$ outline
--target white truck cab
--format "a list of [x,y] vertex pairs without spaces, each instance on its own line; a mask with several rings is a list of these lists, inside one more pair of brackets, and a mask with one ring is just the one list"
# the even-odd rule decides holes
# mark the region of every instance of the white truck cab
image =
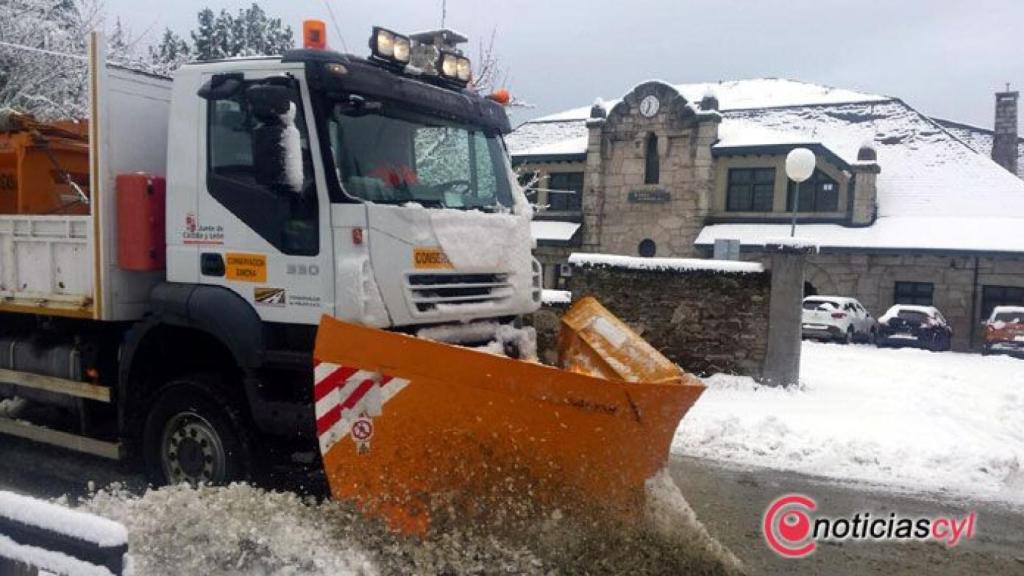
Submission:
[[529,207],[511,172],[501,135],[510,129],[502,106],[461,88],[402,75],[389,65],[325,51],[297,50],[279,58],[236,60],[183,66],[175,76],[171,110],[168,157],[167,282],[223,286],[251,304],[263,321],[316,325],[323,314],[378,327],[402,327],[518,315],[534,311],[540,303],[538,268],[530,254]]

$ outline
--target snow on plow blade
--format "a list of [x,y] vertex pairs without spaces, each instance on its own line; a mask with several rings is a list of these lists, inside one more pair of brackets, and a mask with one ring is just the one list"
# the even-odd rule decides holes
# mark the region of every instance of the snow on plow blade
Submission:
[[[672,437],[682,417],[704,390],[703,384],[682,372],[592,299],[575,305],[563,320],[561,343],[567,356],[565,370],[347,323],[326,316],[321,319],[316,345],[315,390],[317,426],[324,468],[334,498],[354,502],[366,513],[379,517],[393,530],[423,534],[431,525],[433,511],[442,509],[482,515],[526,499],[540,510],[559,509],[628,517],[642,511],[644,482],[665,466]],[[627,382],[624,376],[654,376],[658,379]]]

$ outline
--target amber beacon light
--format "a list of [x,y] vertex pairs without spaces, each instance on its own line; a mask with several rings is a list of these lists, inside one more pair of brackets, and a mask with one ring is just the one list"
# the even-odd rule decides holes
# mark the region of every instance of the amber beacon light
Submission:
[[311,49],[322,50],[327,48],[326,31],[326,25],[322,20],[308,19],[303,22],[303,30],[304,48]]

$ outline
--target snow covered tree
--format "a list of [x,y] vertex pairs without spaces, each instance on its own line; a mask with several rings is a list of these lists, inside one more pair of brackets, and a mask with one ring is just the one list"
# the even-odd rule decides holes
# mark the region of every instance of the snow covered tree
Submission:
[[283,25],[279,18],[269,18],[259,5],[254,4],[249,8],[239,10],[236,16],[223,10],[217,15],[208,8],[198,12],[198,26],[191,34],[193,45],[192,55],[198,60],[207,60],[241,56],[250,56],[279,54],[294,46],[294,37],[291,28]]
[[163,74],[169,74],[188,61],[191,54],[191,49],[187,41],[168,28],[164,32],[159,43],[149,48],[149,60],[154,71]]
[[191,32],[192,44],[193,52],[196,58],[202,60],[207,60],[220,57],[216,52],[216,17],[213,11],[206,7],[197,14],[198,24],[197,28]]
[[9,107],[34,114],[43,119],[51,118],[84,116],[86,108],[87,92],[85,55],[87,33],[102,23],[100,8],[91,0],[0,0],[4,14],[0,23],[0,72],[0,107]]

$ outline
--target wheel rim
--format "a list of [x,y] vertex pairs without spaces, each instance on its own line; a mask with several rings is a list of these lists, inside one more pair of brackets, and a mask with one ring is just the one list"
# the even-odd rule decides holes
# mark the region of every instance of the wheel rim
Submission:
[[227,458],[221,438],[215,428],[207,419],[193,412],[184,412],[171,417],[164,428],[161,444],[161,461],[165,476],[170,484],[185,483],[195,485],[222,482],[225,477]]

